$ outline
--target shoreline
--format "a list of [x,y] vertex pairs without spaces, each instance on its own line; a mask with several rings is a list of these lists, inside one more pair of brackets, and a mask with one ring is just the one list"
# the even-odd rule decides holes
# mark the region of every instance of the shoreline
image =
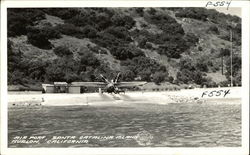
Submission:
[[[199,103],[203,103],[207,102],[210,103],[214,103],[219,102],[227,104],[240,104],[241,98],[241,87],[225,87],[221,88],[204,88],[186,89],[178,91],[170,91],[148,92],[127,92],[124,94],[108,94],[106,93],[102,94],[96,93],[74,94],[43,94],[29,93],[25,94],[19,93],[14,94],[13,92],[8,94],[8,106],[16,106],[21,105],[28,106],[32,105],[39,106],[41,105],[46,106],[58,106],[81,105],[115,105],[124,104],[143,103],[147,104],[148,103],[165,105],[171,103],[193,103],[191,102]],[[223,95],[224,91],[229,91],[226,96]],[[208,94],[213,91],[213,96]],[[216,92],[220,92],[220,96],[215,96],[219,94],[219,93],[216,94]],[[205,92],[206,95],[201,96]]]

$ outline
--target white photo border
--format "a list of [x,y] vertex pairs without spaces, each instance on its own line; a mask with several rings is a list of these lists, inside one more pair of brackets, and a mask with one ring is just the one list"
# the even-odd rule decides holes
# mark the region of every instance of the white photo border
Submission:
[[118,155],[133,154],[170,154],[199,155],[201,154],[206,155],[217,155],[215,154],[224,155],[222,154],[231,155],[247,155],[249,150],[249,59],[250,61],[249,52],[249,29],[250,1],[231,1],[230,7],[240,7],[242,10],[241,14],[242,22],[242,108],[242,147],[218,147],[210,148],[212,147],[184,148],[186,147],[176,148],[158,147],[114,148],[110,147],[106,148],[95,148],[97,147],[89,148],[90,147],[82,148],[8,148],[8,138],[7,140],[8,132],[8,106],[7,102],[8,98],[7,93],[7,8],[15,7],[19,8],[28,7],[204,7],[208,1],[170,1],[156,0],[134,1],[130,0],[124,1],[115,0],[105,1],[100,0],[84,1],[30,1],[32,0],[25,1],[19,0],[21,1],[2,1],[1,4],[1,84],[1,151],[0,153],[4,155],[15,154],[32,154],[39,155],[46,154],[46,155],[53,154],[72,154],[76,155],[81,154],[114,154]]

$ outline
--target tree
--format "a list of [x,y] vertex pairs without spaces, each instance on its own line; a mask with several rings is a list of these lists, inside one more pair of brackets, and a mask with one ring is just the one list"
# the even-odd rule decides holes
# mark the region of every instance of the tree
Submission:
[[125,29],[130,29],[134,26],[135,22],[132,17],[125,15],[115,14],[111,19],[112,23],[117,26],[121,26],[127,28]]
[[8,39],[7,46],[7,50],[8,66],[8,70],[9,72],[13,72],[18,69],[19,69],[22,59],[23,55],[21,51],[19,49],[18,52],[13,50],[12,48],[13,44],[13,42]]
[[122,80],[125,81],[133,81],[135,77],[135,76],[134,72],[129,70],[126,70],[121,73],[122,77]]
[[39,9],[35,8],[36,9],[24,8],[9,8],[7,11],[8,15],[7,22],[8,32],[8,36],[14,37],[15,36],[23,35],[27,34],[28,30],[27,29],[28,26],[33,26],[35,22],[44,19],[45,19],[45,13]]
[[195,35],[192,33],[189,32],[185,34],[184,39],[185,40],[188,47],[195,46],[197,46],[195,45],[199,42],[199,38]]
[[150,69],[148,68],[146,68],[142,70],[137,74],[141,77],[141,80],[149,82],[151,81],[151,76],[152,74]]
[[127,30],[123,27],[119,26],[120,27],[111,27],[107,29],[106,28],[106,32],[112,35],[118,39],[125,41],[131,41],[131,39]]
[[26,27],[29,23],[28,19],[21,15],[15,14],[14,13],[12,14],[8,13],[8,36],[12,37],[22,35],[27,33],[27,31]]
[[207,17],[208,17],[206,10],[207,9],[201,8],[183,8],[183,9],[178,11],[175,15],[176,17],[180,17],[191,18],[204,21],[207,21]]
[[47,66],[49,65],[47,61],[48,60],[38,59],[32,59],[27,62],[30,67],[29,66],[27,70],[26,68],[26,73],[29,77],[29,78],[39,81],[43,81],[45,80],[46,70]]
[[208,72],[209,67],[208,69],[209,61],[210,60],[206,60],[208,59],[204,57],[200,57],[200,59],[199,57],[195,65],[195,68],[200,71],[204,72]]
[[87,25],[82,29],[82,33],[88,38],[93,38],[97,37],[97,30],[93,27],[89,25]]
[[177,81],[187,84],[192,83],[201,84],[206,80],[203,77],[202,73],[196,68],[194,63],[190,57],[185,57],[180,60],[180,69],[177,73]]
[[78,73],[84,72],[86,71],[88,67],[92,67],[94,69],[100,66],[100,61],[93,55],[94,54],[88,51],[86,51],[83,53],[82,54],[80,58],[80,62],[79,66]]
[[42,49],[50,49],[52,48],[52,44],[50,43],[48,39],[49,39],[49,38],[48,34],[44,33],[45,32],[41,30],[34,27],[29,27],[29,31],[27,35],[29,43],[30,43],[35,46]]
[[131,59],[135,57],[144,56],[144,53],[139,49],[135,46],[131,45],[130,44],[127,48],[127,46],[123,47],[114,47],[111,49],[111,53],[114,57],[115,56],[116,59],[122,60]]
[[80,65],[71,58],[58,58],[54,60],[53,60],[50,65],[46,68],[46,77],[49,81],[54,82],[56,81],[61,82],[65,81],[67,82],[71,82],[77,79],[78,78],[76,74],[79,66]]
[[61,34],[60,33],[57,29],[57,28],[49,26],[44,26],[46,27],[42,27],[40,30],[40,32],[47,36],[49,40],[50,39],[57,39],[61,38]]
[[167,80],[168,76],[169,75],[165,72],[155,72],[157,73],[153,74],[153,80],[151,80],[157,84],[161,84],[160,83]]

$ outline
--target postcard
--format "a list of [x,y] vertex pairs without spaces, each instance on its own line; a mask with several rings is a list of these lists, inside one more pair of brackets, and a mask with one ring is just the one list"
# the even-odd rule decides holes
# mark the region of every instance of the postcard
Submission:
[[244,155],[249,154],[249,88],[249,1],[229,1],[224,1],[46,1],[1,1],[1,135],[1,154],[5,155],[14,154],[164,154],[220,154]]

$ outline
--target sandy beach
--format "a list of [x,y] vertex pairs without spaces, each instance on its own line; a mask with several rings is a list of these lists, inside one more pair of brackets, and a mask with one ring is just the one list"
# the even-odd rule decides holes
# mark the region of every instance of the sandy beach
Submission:
[[206,88],[186,89],[178,91],[172,91],[150,92],[140,92],[142,91],[134,92],[127,92],[124,94],[108,94],[106,93],[102,94],[96,93],[74,94],[45,94],[30,92],[22,93],[18,92],[14,93],[13,92],[9,93],[8,98],[8,102],[10,106],[27,105],[35,105],[54,106],[77,105],[109,105],[137,103],[165,104],[174,103],[179,103],[194,102],[201,103],[208,102],[215,103],[218,101],[221,103],[237,103],[239,104],[238,100],[242,99],[241,98],[241,87],[225,87],[221,88]]

